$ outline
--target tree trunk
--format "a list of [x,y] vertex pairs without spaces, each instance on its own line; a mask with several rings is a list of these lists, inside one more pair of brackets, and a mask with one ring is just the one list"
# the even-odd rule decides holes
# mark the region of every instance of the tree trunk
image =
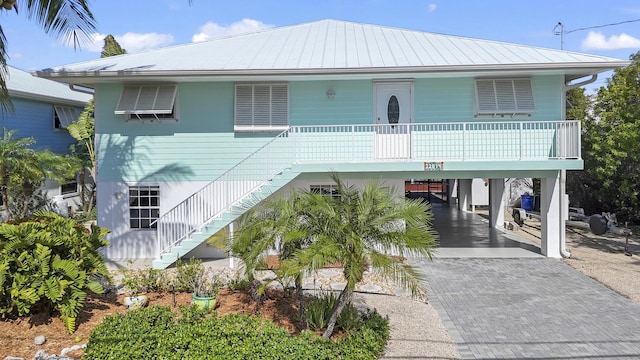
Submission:
[[2,176],[2,184],[0,188],[2,199],[4,210],[6,214],[8,220],[12,220],[12,215],[10,212],[8,204],[8,170],[4,166],[1,171],[2,171],[1,178]]
[[306,311],[304,305],[303,297],[302,276],[300,275],[295,278],[296,295],[296,299],[298,306],[300,319],[303,325],[303,330],[309,330],[309,326],[306,315]]
[[94,207],[94,205],[96,201],[96,186],[91,184],[90,193],[88,204],[87,213],[91,212]]
[[80,196],[81,194],[81,202],[83,211],[87,212],[87,198],[86,200],[87,194],[86,183],[85,178],[86,170],[87,169],[83,168],[79,171],[78,177],[79,176],[80,187],[81,191]]
[[344,308],[347,304],[351,302],[353,294],[353,290],[351,290],[346,287],[340,294],[337,300],[327,325],[327,328],[323,334],[323,337],[328,339],[333,333],[334,328],[338,318]]

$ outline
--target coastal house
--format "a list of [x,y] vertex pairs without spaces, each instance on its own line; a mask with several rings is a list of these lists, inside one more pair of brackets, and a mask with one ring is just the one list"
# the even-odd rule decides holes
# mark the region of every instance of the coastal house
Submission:
[[[34,145],[34,149],[47,149],[59,154],[68,154],[70,144],[77,142],[69,134],[66,128],[70,123],[76,120],[92,96],[87,94],[71,90],[67,84],[34,77],[28,72],[9,66],[6,78],[6,85],[15,111],[4,111],[0,120],[0,126],[12,130],[17,130],[15,136],[19,138],[33,137],[36,141]],[[63,184],[47,179],[42,189],[46,191],[48,197],[56,202],[62,213],[66,214],[68,207],[75,209],[80,201],[79,184],[76,180]]]
[[407,179],[458,179],[458,202],[466,210],[473,179],[488,179],[490,226],[503,226],[506,178],[541,178],[542,254],[551,257],[562,257],[564,242],[564,171],[583,168],[580,150],[580,121],[564,119],[566,90],[594,81],[598,73],[628,65],[624,60],[565,51],[334,20],[323,20],[292,26],[50,68],[37,72],[37,76],[95,89],[96,136],[98,157],[98,223],[113,230],[103,255],[112,259],[153,258],[155,268],[164,268],[181,256],[224,257],[220,250],[206,246],[205,239],[224,228],[231,230],[241,211],[267,197],[286,192],[293,188],[306,188],[331,195],[333,186],[327,174],[334,171],[353,184],[379,178],[402,193]]

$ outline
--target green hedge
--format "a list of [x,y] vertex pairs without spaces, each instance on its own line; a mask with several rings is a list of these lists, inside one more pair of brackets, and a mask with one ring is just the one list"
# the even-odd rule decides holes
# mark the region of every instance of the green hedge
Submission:
[[297,336],[291,336],[287,330],[277,326],[271,321],[247,315],[230,315],[223,317],[205,317],[203,313],[193,308],[183,309],[183,316],[177,316],[167,307],[153,306],[107,317],[102,323],[92,331],[83,358],[92,359],[259,359],[376,359],[382,355],[389,336],[388,320],[373,312],[367,312],[363,317],[364,324],[359,331],[352,333],[349,337],[333,342],[307,332]]

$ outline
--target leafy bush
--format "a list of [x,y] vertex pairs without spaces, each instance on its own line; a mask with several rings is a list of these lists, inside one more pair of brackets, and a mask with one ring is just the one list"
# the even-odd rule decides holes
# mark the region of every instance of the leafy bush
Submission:
[[131,270],[123,271],[122,285],[132,293],[157,292],[169,291],[169,281],[166,274],[163,270],[155,269],[139,269],[137,270]]
[[[314,298],[305,305],[307,319],[310,329],[315,330],[320,330],[326,328],[333,309],[337,301],[337,297],[334,293],[330,292]],[[341,329],[347,332],[357,330],[362,322],[362,314],[354,305],[349,303],[344,307],[337,320],[336,325],[337,329]]]
[[332,310],[335,305],[337,298],[334,293],[330,292],[319,297],[315,297],[305,305],[306,315],[310,330],[319,330],[324,328],[327,326]]
[[5,223],[0,225],[0,315],[4,317],[9,316],[21,316],[32,313],[57,311],[70,333],[75,331],[75,320],[84,303],[87,291],[102,293],[104,288],[95,280],[99,277],[111,278],[97,249],[108,244],[104,237],[109,230],[93,225],[89,230],[75,221],[50,212],[40,212],[35,214],[34,218],[17,224]]
[[362,320],[373,325],[362,324],[363,332],[356,332],[348,337],[335,342],[316,336],[307,331],[298,336],[290,336],[288,331],[277,326],[271,321],[245,315],[231,315],[223,317],[207,317],[194,307],[182,309],[182,316],[173,314],[168,307],[150,307],[106,317],[102,323],[91,332],[85,353],[85,358],[94,359],[134,359],[149,358],[166,359],[170,358],[187,359],[334,359],[378,359],[383,353],[385,344],[388,339],[388,322],[374,312],[369,315]]
[[202,270],[202,261],[199,259],[190,258],[189,262],[185,263],[179,258],[176,262],[176,269],[174,278],[173,283],[175,291],[180,292],[193,292],[195,284],[194,280]]

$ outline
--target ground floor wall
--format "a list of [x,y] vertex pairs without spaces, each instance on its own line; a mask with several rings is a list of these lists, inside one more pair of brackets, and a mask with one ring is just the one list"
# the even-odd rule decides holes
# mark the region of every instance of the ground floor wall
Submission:
[[[98,188],[98,196],[97,200],[98,212],[97,217],[99,226],[105,227],[111,230],[108,238],[110,245],[100,250],[106,258],[117,259],[156,258],[159,250],[157,242],[156,231],[152,229],[132,229],[130,222],[130,204],[129,191],[131,186],[157,186],[159,191],[159,213],[162,214],[170,210],[189,196],[208,183],[200,181],[180,181],[176,182],[159,182],[139,183],[117,182],[100,182]],[[334,183],[325,173],[308,176],[302,176],[281,188],[268,198],[272,199],[287,196],[295,189],[308,190],[313,186],[329,188]],[[214,258],[221,258],[227,256],[222,249],[204,243],[183,256],[187,257]],[[392,187],[398,196],[404,196],[404,180],[398,179],[377,179],[384,186]],[[366,184],[371,179],[360,179],[348,178],[344,181],[349,185],[360,187]]]

